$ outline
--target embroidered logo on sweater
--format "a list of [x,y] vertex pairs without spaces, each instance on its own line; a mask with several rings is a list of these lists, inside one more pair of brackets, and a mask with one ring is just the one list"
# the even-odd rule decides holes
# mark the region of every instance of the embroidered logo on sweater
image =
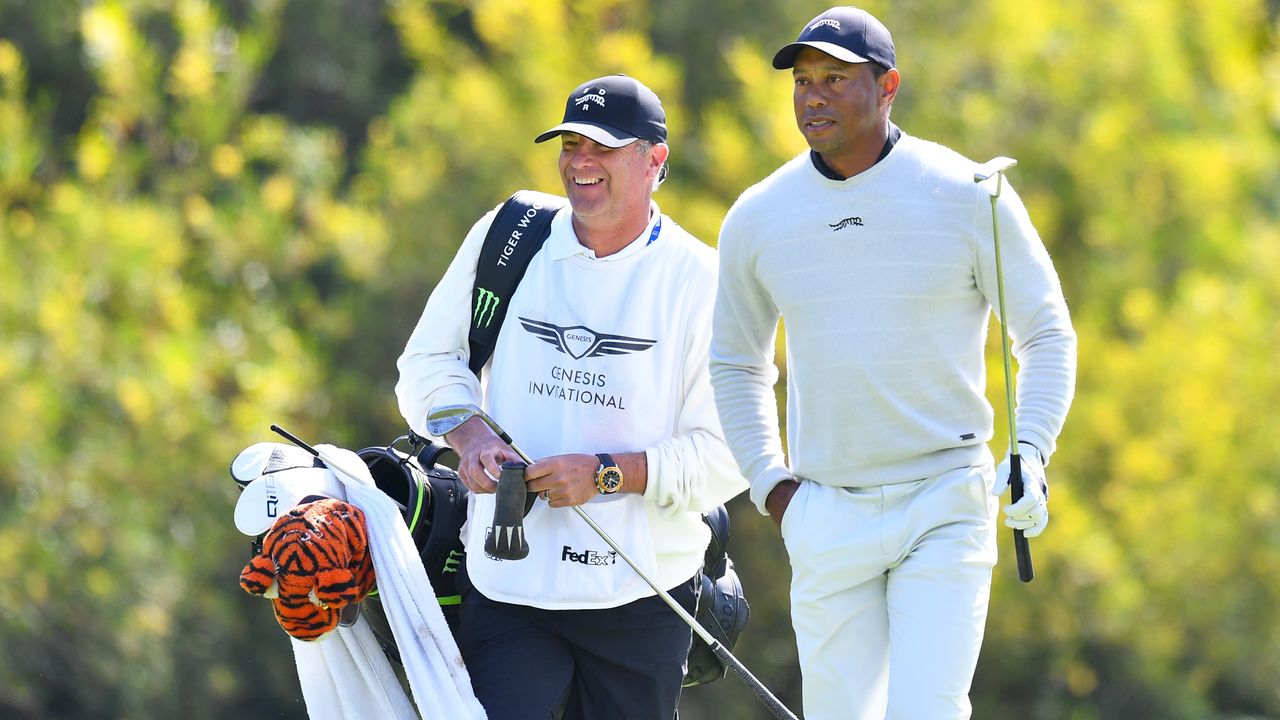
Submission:
[[655,340],[600,333],[583,326],[562,327],[554,324],[519,317],[521,323],[525,330],[564,353],[576,359],[614,355],[621,355],[643,351],[656,344]]
[[851,226],[856,226],[861,227],[864,225],[862,219],[856,216],[852,217],[846,218],[834,224],[830,224],[829,227],[833,228],[833,232],[841,230]]

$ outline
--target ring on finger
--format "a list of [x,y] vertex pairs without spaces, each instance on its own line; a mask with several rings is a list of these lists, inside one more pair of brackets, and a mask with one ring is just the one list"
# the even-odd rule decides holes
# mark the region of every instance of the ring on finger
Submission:
[[499,481],[499,479],[491,474],[487,469],[482,467],[482,470],[485,476],[487,477],[495,483]]

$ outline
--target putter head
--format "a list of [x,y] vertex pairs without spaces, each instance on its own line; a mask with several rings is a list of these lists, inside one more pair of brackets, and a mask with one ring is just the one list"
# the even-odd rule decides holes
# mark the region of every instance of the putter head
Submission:
[[975,170],[974,177],[974,183],[980,183],[1000,173],[1017,164],[1017,160],[1015,159],[1003,156],[998,156],[981,165]]

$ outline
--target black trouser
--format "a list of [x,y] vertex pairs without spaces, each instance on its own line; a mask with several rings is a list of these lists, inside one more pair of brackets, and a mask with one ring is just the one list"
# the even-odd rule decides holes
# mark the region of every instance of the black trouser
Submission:
[[[691,628],[660,598],[653,595],[616,608],[584,610],[545,610],[489,600],[462,578],[463,597],[457,639],[476,694],[491,720],[548,720],[562,707],[564,720],[598,720],[602,719],[667,720],[675,717],[691,639]],[[697,575],[669,592],[691,615],[696,611]]]

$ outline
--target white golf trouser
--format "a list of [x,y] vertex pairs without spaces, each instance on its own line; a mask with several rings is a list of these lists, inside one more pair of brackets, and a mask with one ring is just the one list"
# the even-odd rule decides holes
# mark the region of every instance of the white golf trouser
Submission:
[[803,679],[803,709],[806,720],[941,720],[971,716],[968,695],[982,641],[997,550],[995,536],[998,499],[990,495],[994,470],[988,465],[958,469],[921,481],[867,488],[840,488],[804,480],[783,517],[782,532],[792,567],[792,615]]

